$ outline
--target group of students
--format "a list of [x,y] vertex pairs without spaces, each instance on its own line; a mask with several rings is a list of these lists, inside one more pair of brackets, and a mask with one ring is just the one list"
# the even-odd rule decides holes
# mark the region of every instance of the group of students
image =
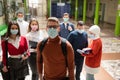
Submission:
[[[32,73],[32,80],[43,80],[67,80],[68,78],[65,76],[68,76],[69,80],[80,80],[80,75],[84,61],[84,56],[86,56],[85,61],[85,65],[84,67],[86,71],[86,80],[95,80],[94,78],[94,74],[98,72],[100,65],[101,58],[102,52],[102,43],[100,37],[100,28],[96,25],[91,26],[88,35],[84,29],[84,22],[82,21],[78,21],[76,31],[73,24],[69,22],[69,15],[68,13],[64,13],[63,18],[63,22],[59,24],[59,20],[55,17],[49,17],[47,23],[46,27],[46,31],[48,34],[48,38],[44,37],[44,33],[39,29],[39,24],[37,20],[32,18],[28,24],[23,20],[23,15],[20,11],[17,15],[18,17],[17,22],[14,21],[9,23],[8,28],[6,35],[7,40],[6,38],[4,41],[3,39],[1,44],[2,48],[3,67],[2,70],[4,72],[10,72],[10,80],[25,80],[25,76],[29,75],[29,71],[27,63],[28,63],[31,69]],[[63,56],[62,43],[63,37],[65,40],[65,45],[67,54]],[[87,52],[79,52],[79,50],[83,50],[88,47],[92,50]],[[6,57],[6,49],[9,54],[9,58],[7,60]],[[44,41],[46,41],[44,45],[45,46],[42,46],[43,50],[40,49]],[[91,40],[89,43],[88,40],[88,36]],[[6,40],[7,42],[7,47],[6,44]],[[74,74],[74,70],[76,71]],[[66,60],[65,58],[66,55]]]

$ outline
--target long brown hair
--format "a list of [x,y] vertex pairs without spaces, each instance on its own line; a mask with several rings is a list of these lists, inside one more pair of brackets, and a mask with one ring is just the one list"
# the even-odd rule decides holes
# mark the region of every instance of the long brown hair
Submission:
[[13,21],[9,22],[7,31],[6,36],[7,39],[11,34],[10,30],[12,25],[16,25],[18,27],[18,31],[17,35],[20,36],[20,28],[17,22],[16,21]]
[[28,32],[32,31],[31,30],[31,24],[34,20],[38,25],[38,27],[37,32],[39,29],[39,24],[37,20],[38,19],[32,18],[29,23]]

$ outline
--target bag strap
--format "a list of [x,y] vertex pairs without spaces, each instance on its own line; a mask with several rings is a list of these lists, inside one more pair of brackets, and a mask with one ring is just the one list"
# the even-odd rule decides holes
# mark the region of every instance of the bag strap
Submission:
[[45,45],[48,40],[48,38],[46,38],[43,40],[42,41],[40,45],[40,51],[41,55],[40,62],[41,64],[43,62],[42,53],[43,49]]
[[67,54],[66,41],[66,39],[62,38],[61,41],[61,47],[63,54],[65,58],[66,63],[66,67],[68,67]]

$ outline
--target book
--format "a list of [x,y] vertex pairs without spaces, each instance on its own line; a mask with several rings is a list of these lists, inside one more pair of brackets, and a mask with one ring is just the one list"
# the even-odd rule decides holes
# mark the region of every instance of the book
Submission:
[[79,49],[77,49],[77,52],[81,54],[88,54],[93,50],[90,48],[85,48],[81,50]]

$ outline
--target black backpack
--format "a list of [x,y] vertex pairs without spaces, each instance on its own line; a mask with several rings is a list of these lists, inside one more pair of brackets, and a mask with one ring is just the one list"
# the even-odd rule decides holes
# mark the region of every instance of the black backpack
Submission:
[[[61,39],[61,48],[64,56],[65,58],[67,68],[68,67],[67,58],[67,52],[66,43],[66,39],[62,38]],[[42,63],[43,62],[42,53],[43,50],[47,41],[48,41],[48,38],[47,38],[43,40],[42,40],[41,44],[39,48],[41,53],[40,63]]]

